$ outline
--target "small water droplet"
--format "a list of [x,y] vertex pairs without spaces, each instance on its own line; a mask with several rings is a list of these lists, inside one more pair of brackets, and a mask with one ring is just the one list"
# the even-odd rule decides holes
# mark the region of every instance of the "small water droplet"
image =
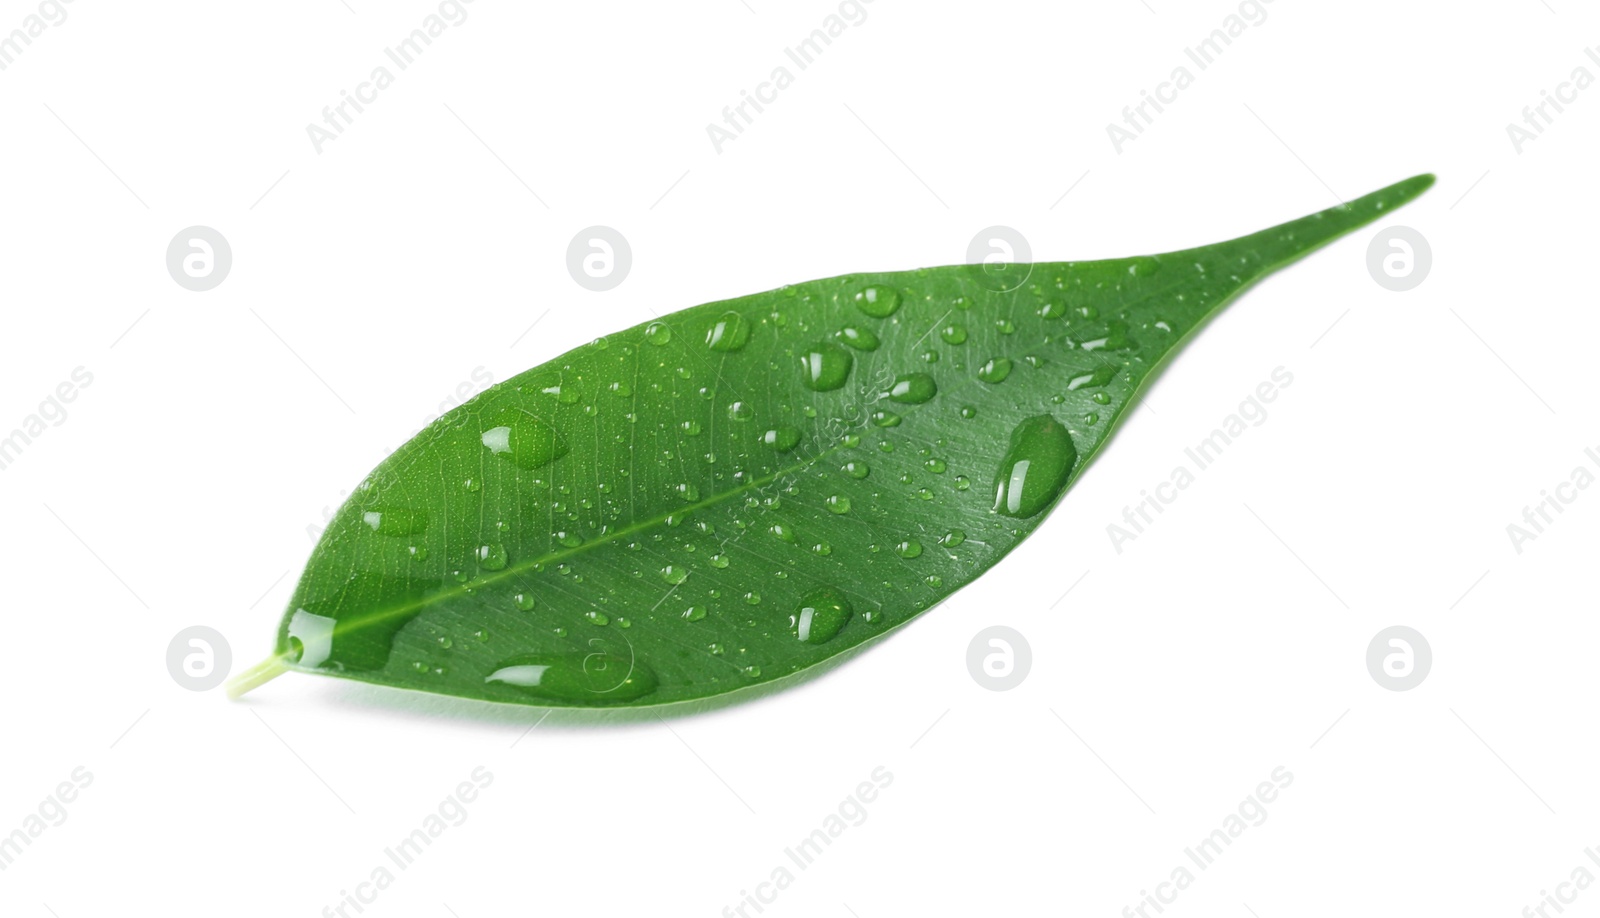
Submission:
[[705,607],[700,605],[691,605],[682,612],[681,617],[686,620],[692,622],[703,620],[707,616],[707,611]]
[[903,558],[910,559],[918,557],[922,554],[923,548],[919,541],[909,539],[900,542],[895,546],[895,550],[898,555]]
[[963,531],[959,530],[951,530],[939,539],[939,545],[949,548],[958,546],[964,542],[966,537]]
[[661,575],[664,581],[672,585],[677,585],[682,583],[688,578],[688,571],[681,566],[667,565],[661,569]]
[[532,611],[536,606],[537,602],[533,594],[525,592],[515,594],[512,598],[517,609],[524,612]]
[[862,479],[868,476],[870,469],[866,463],[857,461],[850,461],[845,463],[842,469],[846,474],[853,478]]
[[849,497],[842,495],[830,495],[824,502],[826,507],[832,512],[836,514],[847,514],[851,508],[851,503]]
[[902,421],[902,417],[898,414],[894,412],[882,409],[871,412],[870,419],[875,426],[887,428],[898,426]]
[[646,328],[644,334],[645,340],[652,345],[663,346],[671,342],[672,332],[669,326],[661,322],[652,322]]
[[964,326],[953,323],[945,326],[940,330],[940,337],[947,343],[953,345],[960,345],[965,343],[968,337],[968,333]]

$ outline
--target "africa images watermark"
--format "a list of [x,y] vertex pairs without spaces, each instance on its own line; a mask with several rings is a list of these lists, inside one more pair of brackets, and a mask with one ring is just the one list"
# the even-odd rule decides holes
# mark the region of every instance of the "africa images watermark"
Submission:
[[741,890],[738,904],[725,907],[722,912],[723,918],[751,918],[752,914],[759,915],[778,898],[779,894],[794,882],[795,874],[790,868],[791,864],[800,871],[807,870],[848,828],[861,826],[868,818],[867,804],[876,800],[880,792],[892,784],[895,776],[880,764],[872,770],[869,781],[863,781],[836,807],[836,812],[827,814],[818,826],[792,846],[784,849],[784,859],[770,871],[769,879],[757,884],[754,891]]
[[[1596,877],[1587,865],[1581,863],[1570,871],[1568,879],[1556,885],[1553,892],[1545,889],[1539,890],[1540,901],[1537,905],[1524,907],[1520,914],[1525,918],[1552,918],[1565,912],[1567,907],[1576,902],[1579,893],[1594,885]],[[1584,855],[1592,865],[1600,868],[1600,852],[1591,847],[1584,849]]]
[[[1597,474],[1582,464],[1573,468],[1566,481],[1560,482],[1550,489],[1541,490],[1541,500],[1524,508],[1521,522],[1508,523],[1506,530],[1512,546],[1518,555],[1523,553],[1525,544],[1536,540],[1572,504],[1576,501],[1582,492],[1595,483]],[[1600,449],[1592,447],[1585,450],[1585,456],[1596,469],[1600,469]]]
[[34,40],[45,34],[48,28],[63,24],[69,18],[63,4],[70,4],[74,0],[44,0],[36,6],[36,12],[26,15],[19,26],[0,38],[0,72],[8,69]]
[[351,918],[352,913],[358,916],[397,880],[395,870],[404,872],[450,828],[462,826],[468,818],[467,804],[476,801],[481,791],[493,783],[494,775],[483,766],[477,766],[470,774],[470,781],[463,781],[432,811],[423,818],[417,828],[391,846],[384,848],[382,860],[372,868],[367,879],[356,884],[353,891],[340,889],[338,903],[324,907],[321,913],[324,918]]
[[36,811],[24,817],[19,827],[8,834],[0,837],[0,872],[9,869],[21,854],[50,828],[62,826],[68,817],[68,805],[76,800],[81,792],[93,783],[94,775],[84,766],[79,765],[69,775],[70,780],[60,782],[54,789],[38,806]]
[[76,400],[82,389],[90,386],[94,379],[93,374],[80,365],[72,370],[68,379],[64,380],[39,404],[37,409],[24,418],[17,427],[8,434],[0,434],[0,471],[4,471],[16,462],[25,449],[52,427],[58,427],[65,423],[68,417],[67,404]]
[[1262,825],[1268,818],[1267,804],[1275,802],[1280,793],[1294,782],[1294,775],[1281,765],[1272,770],[1268,780],[1260,782],[1251,794],[1238,804],[1236,812],[1226,815],[1219,826],[1194,844],[1183,849],[1184,860],[1171,870],[1168,879],[1156,884],[1154,891],[1139,890],[1140,900],[1137,905],[1125,906],[1121,913],[1124,918],[1152,918],[1152,913],[1158,915],[1177,900],[1179,894],[1194,882],[1196,876],[1190,865],[1202,872],[1208,870],[1225,851],[1250,828]]
[[[1553,91],[1541,90],[1541,99],[1536,105],[1526,106],[1521,110],[1525,127],[1513,122],[1507,124],[1506,131],[1514,149],[1519,155],[1523,153],[1525,144],[1538,139],[1555,120],[1555,116],[1566,112],[1565,106],[1577,101],[1578,93],[1594,85],[1595,78],[1588,68],[1580,64],[1571,71],[1569,79],[1558,84]],[[1600,49],[1585,46],[1583,52],[1593,64],[1600,67]]]
[[[380,92],[389,88],[395,82],[395,73],[385,65],[379,65],[370,72],[368,79],[357,85],[353,91],[340,90],[341,100],[322,109],[323,124],[307,123],[306,132],[319,156],[327,143],[336,140],[369,105],[377,101]],[[464,4],[470,4],[474,0],[444,0],[437,5],[437,12],[426,16],[420,25],[393,46],[383,48],[383,55],[401,71],[408,69],[425,50],[450,27],[463,25],[468,18]]]
[[1269,379],[1258,384],[1250,395],[1207,436],[1194,446],[1185,449],[1185,455],[1192,465],[1179,465],[1172,470],[1168,480],[1141,492],[1141,499],[1130,506],[1125,506],[1121,524],[1114,522],[1107,525],[1106,532],[1117,554],[1121,554],[1125,543],[1136,540],[1159,515],[1196,481],[1199,474],[1212,466],[1224,450],[1252,426],[1258,427],[1268,419],[1266,404],[1275,401],[1282,391],[1294,382],[1293,374],[1281,365],[1272,370]]
[[[736,140],[767,106],[777,101],[779,94],[793,84],[796,75],[786,65],[781,64],[772,69],[767,80],[758,84],[753,91],[741,90],[739,101],[723,108],[722,120],[726,127],[713,122],[707,124],[706,132],[716,152],[721,155],[725,143]],[[819,26],[793,46],[782,49],[785,57],[801,71],[806,70],[833,42],[850,28],[861,25],[868,18],[865,6],[875,0],[844,0],[837,5],[837,12],[827,15]]]
[[[1165,108],[1177,101],[1181,92],[1194,84],[1196,75],[1181,63],[1171,71],[1167,80],[1156,85],[1154,91],[1141,90],[1141,99],[1137,104],[1123,107],[1122,125],[1109,121],[1105,131],[1119,156],[1127,143],[1136,140]],[[1237,12],[1228,14],[1219,26],[1194,46],[1182,49],[1185,57],[1201,71],[1208,69],[1230,46],[1250,28],[1263,24],[1268,18],[1264,5],[1274,0],[1245,0],[1237,5]]]

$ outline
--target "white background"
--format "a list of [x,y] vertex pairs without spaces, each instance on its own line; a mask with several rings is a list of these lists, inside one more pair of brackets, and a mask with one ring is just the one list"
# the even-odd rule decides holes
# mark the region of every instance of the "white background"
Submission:
[[[1227,2],[943,3],[879,0],[720,155],[704,130],[838,6],[769,0],[535,5],[481,0],[319,155],[305,131],[436,6],[312,0],[253,5],[78,1],[0,75],[4,277],[0,434],[82,365],[94,381],[0,477],[0,552],[7,576],[0,835],[17,827],[79,765],[94,781],[0,876],[5,915],[318,915],[356,886],[479,765],[494,782],[365,914],[469,918],[512,914],[723,915],[881,764],[895,779],[852,827],[767,907],[766,915],[1121,914],[1280,765],[1294,782],[1170,907],[1169,915],[1520,914],[1600,847],[1600,789],[1593,768],[1596,488],[1517,553],[1505,529],[1600,446],[1593,396],[1595,147],[1600,91],[1587,90],[1518,154],[1505,127],[1582,64],[1600,18],[1574,0],[1471,4],[1279,0],[1120,155],[1105,130],[1238,6]],[[1205,329],[1038,534],[979,582],[847,665],[797,688],[705,715],[610,725],[474,705],[289,675],[237,703],[179,687],[164,664],[173,634],[200,623],[226,634],[238,669],[263,655],[323,513],[481,368],[498,380],[656,313],[819,276],[959,262],[978,228],[1016,226],[1042,261],[1123,256],[1209,243],[1289,219],[1426,170],[1440,183],[1395,218],[1432,242],[1433,273],[1410,293],[1384,291],[1364,266],[1369,227],[1261,284]],[[1279,365],[1294,376],[1268,414],[1120,554],[1106,531]],[[610,293],[583,291],[565,272],[567,242],[593,223],[617,227],[633,244],[633,272]],[[1433,646],[1433,672],[1412,692],[1388,692],[1366,672],[1367,642],[1393,623],[1417,627]],[[212,292],[182,290],[163,265],[169,239],[200,223],[232,242],[233,273]],[[1026,635],[1034,667],[1019,689],[991,693],[967,674],[967,643],[995,623]],[[37,4],[5,0],[0,31],[17,27]]]

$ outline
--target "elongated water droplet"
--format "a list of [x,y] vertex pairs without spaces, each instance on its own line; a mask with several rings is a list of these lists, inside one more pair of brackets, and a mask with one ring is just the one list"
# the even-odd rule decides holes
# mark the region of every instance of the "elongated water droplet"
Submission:
[[750,333],[749,325],[739,312],[730,311],[723,314],[707,332],[706,343],[711,350],[721,352],[734,352],[742,349],[748,341]]
[[525,411],[514,409],[501,412],[495,416],[492,423],[481,433],[481,441],[491,452],[523,469],[534,469],[545,465],[565,455],[569,448],[559,431],[550,424]]
[[968,334],[964,326],[952,323],[943,327],[940,331],[940,336],[946,343],[954,345],[960,345],[966,342]]
[[987,383],[996,384],[1003,382],[1009,375],[1013,367],[1013,363],[1009,358],[997,357],[989,360],[978,370],[977,374],[979,379]]
[[853,612],[852,606],[844,595],[835,589],[823,587],[808,594],[801,600],[796,612],[790,616],[790,629],[800,641],[810,644],[823,644],[837,636],[847,623]]
[[801,432],[796,428],[785,424],[775,428],[767,430],[762,436],[763,443],[781,452],[786,452],[795,448],[801,440]]
[[1087,387],[1101,387],[1107,384],[1115,375],[1115,368],[1111,366],[1100,366],[1089,372],[1076,374],[1069,379],[1067,386],[1069,391]]
[[1013,430],[1008,448],[1001,461],[996,477],[994,512],[1016,518],[1029,518],[1048,507],[1065,487],[1077,457],[1075,446],[1067,429],[1048,414],[1025,419]]
[[553,701],[587,705],[603,705],[630,701],[654,692],[659,684],[657,675],[645,664],[626,655],[594,652],[590,653],[522,655],[503,661],[483,680],[486,684],[503,685],[532,696]]
[[920,404],[930,400],[937,394],[937,386],[932,376],[926,373],[909,373],[897,377],[887,396],[892,400],[901,403]]
[[362,515],[363,522],[378,534],[388,536],[402,536],[420,533],[427,528],[429,517],[427,511],[407,508],[377,508]]
[[880,338],[868,329],[856,327],[846,327],[836,333],[836,337],[843,343],[855,349],[865,351],[876,351],[880,345]]

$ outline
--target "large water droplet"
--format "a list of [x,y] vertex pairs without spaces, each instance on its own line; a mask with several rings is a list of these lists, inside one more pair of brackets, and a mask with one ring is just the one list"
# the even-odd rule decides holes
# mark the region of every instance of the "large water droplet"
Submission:
[[545,465],[565,455],[569,448],[559,431],[549,423],[523,410],[513,409],[497,413],[492,424],[481,433],[481,443],[493,453],[524,469],[534,469]]
[[920,404],[930,400],[937,394],[937,386],[932,376],[926,373],[908,373],[897,377],[887,395],[890,399],[899,403]]
[[801,440],[801,433],[797,428],[786,425],[781,425],[775,428],[767,430],[762,437],[763,443],[781,452],[786,452],[795,448]]
[[515,657],[503,662],[484,679],[485,683],[504,685],[539,698],[560,702],[595,706],[627,702],[654,692],[659,684],[656,674],[648,666],[627,656],[598,652],[578,654],[540,654]]
[[1049,415],[1039,415],[1023,421],[1013,430],[1008,448],[1000,464],[996,477],[994,512],[1016,518],[1030,518],[1050,505],[1065,486],[1077,458],[1075,446],[1067,429]]
[[851,617],[853,610],[847,598],[837,590],[824,587],[807,594],[801,601],[796,611],[790,618],[790,629],[800,641],[811,644],[822,644],[836,637]]
[[742,349],[748,341],[750,333],[749,325],[740,313],[730,311],[723,314],[707,332],[706,343],[711,350],[721,352],[733,352]]
[[476,557],[480,566],[485,570],[496,571],[504,569],[508,562],[507,552],[503,545],[496,543],[478,546]]
[[901,306],[901,295],[895,288],[883,285],[869,285],[854,295],[853,300],[863,313],[874,318],[886,318],[894,313]]
[[652,322],[646,328],[644,334],[645,340],[652,345],[663,346],[670,342],[672,335],[671,327],[661,322]]
[[802,379],[805,385],[814,391],[830,391],[844,386],[854,361],[850,353],[837,345],[827,342],[819,342],[801,353]]

